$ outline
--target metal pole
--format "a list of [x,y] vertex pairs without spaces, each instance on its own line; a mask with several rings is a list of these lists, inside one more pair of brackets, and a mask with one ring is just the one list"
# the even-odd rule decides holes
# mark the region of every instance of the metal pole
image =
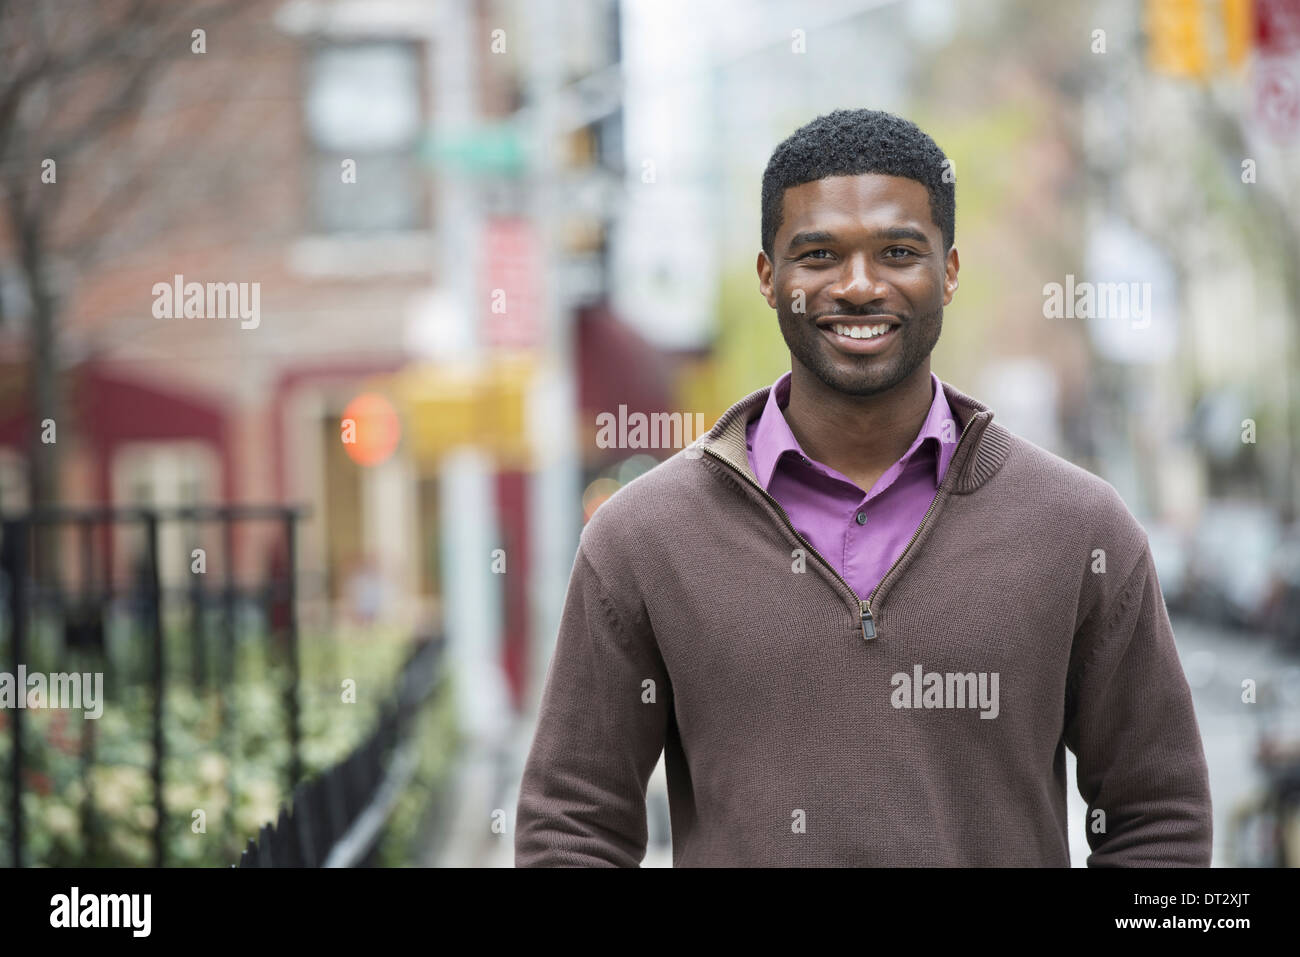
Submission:
[[542,689],[556,639],[562,606],[582,524],[580,451],[578,447],[575,348],[571,303],[557,276],[564,254],[559,225],[564,211],[557,187],[563,126],[559,98],[565,80],[561,56],[563,42],[558,21],[561,8],[552,0],[537,0],[526,5],[526,24],[531,38],[526,79],[533,126],[528,130],[534,150],[530,170],[530,212],[543,252],[544,263],[541,318],[544,334],[539,382],[533,399],[544,407],[546,414],[535,417],[540,429],[531,437],[538,468],[530,487],[530,541],[535,552],[529,566],[536,571],[531,587],[534,646],[529,649],[529,676],[524,704],[526,710],[534,707]]

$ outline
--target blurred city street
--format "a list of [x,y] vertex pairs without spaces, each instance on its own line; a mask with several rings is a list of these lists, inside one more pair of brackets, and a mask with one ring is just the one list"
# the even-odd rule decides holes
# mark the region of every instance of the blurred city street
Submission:
[[[772,151],[805,124],[838,109],[897,115],[923,129],[944,161],[962,279],[938,313],[930,371],[992,410],[995,424],[1105,481],[1146,532],[1195,702],[1211,774],[1217,865],[1300,864],[1300,214],[1300,0],[978,0],[573,0],[246,0],[239,2],[17,0],[0,6],[0,672],[106,675],[102,718],[61,706],[0,709],[0,860],[13,867],[298,865],[512,867],[516,804],[583,530],[615,495],[707,432],[729,407],[792,369],[792,349],[754,270],[767,220],[762,188]],[[672,866],[663,759],[648,783],[646,866]],[[1070,835],[1074,867],[1088,856],[1070,756]]]
[[[1300,739],[1300,657],[1280,652],[1268,636],[1234,630],[1177,617],[1173,621],[1182,661],[1192,690],[1210,772],[1215,832],[1214,866],[1235,866],[1228,853],[1233,820],[1242,803],[1257,795],[1265,782],[1256,764],[1255,753],[1260,733],[1275,729],[1293,743]],[[1243,684],[1247,680],[1258,681],[1261,691],[1256,704],[1242,702]]]

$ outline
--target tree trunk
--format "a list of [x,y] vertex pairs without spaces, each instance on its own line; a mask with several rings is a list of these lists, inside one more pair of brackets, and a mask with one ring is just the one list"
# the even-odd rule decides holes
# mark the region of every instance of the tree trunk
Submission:
[[[57,437],[70,435],[65,424],[59,421],[60,401],[56,349],[55,302],[48,283],[42,230],[37,216],[28,214],[22,203],[14,202],[13,207],[15,231],[20,247],[22,263],[31,302],[31,365],[29,371],[30,406],[28,472],[29,504],[34,509],[56,506],[60,500]],[[54,528],[37,526],[32,537],[36,548],[36,579],[38,583],[52,584],[57,565],[55,550],[57,539]],[[55,423],[54,442],[42,441],[48,419]]]

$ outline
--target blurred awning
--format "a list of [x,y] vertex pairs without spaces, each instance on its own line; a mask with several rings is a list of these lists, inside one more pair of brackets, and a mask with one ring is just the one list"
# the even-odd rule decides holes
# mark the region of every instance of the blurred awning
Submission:
[[[576,337],[580,412],[582,425],[581,434],[595,436],[596,416],[604,411],[617,415],[620,405],[626,406],[628,413],[640,412],[646,415],[673,411],[673,394],[670,363],[667,356],[623,322],[605,304],[578,310]],[[594,454],[599,451],[592,440],[584,446]],[[610,455],[618,458],[626,452]]]

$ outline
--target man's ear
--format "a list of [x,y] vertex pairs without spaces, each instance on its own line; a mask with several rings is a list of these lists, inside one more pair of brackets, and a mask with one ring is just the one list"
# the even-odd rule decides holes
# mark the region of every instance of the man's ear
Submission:
[[759,287],[761,293],[771,308],[776,309],[775,294],[773,283],[773,266],[765,251],[759,250],[756,266],[759,279]]
[[954,245],[947,253],[944,286],[944,296],[943,301],[944,305],[949,305],[958,286],[959,259],[957,249]]

